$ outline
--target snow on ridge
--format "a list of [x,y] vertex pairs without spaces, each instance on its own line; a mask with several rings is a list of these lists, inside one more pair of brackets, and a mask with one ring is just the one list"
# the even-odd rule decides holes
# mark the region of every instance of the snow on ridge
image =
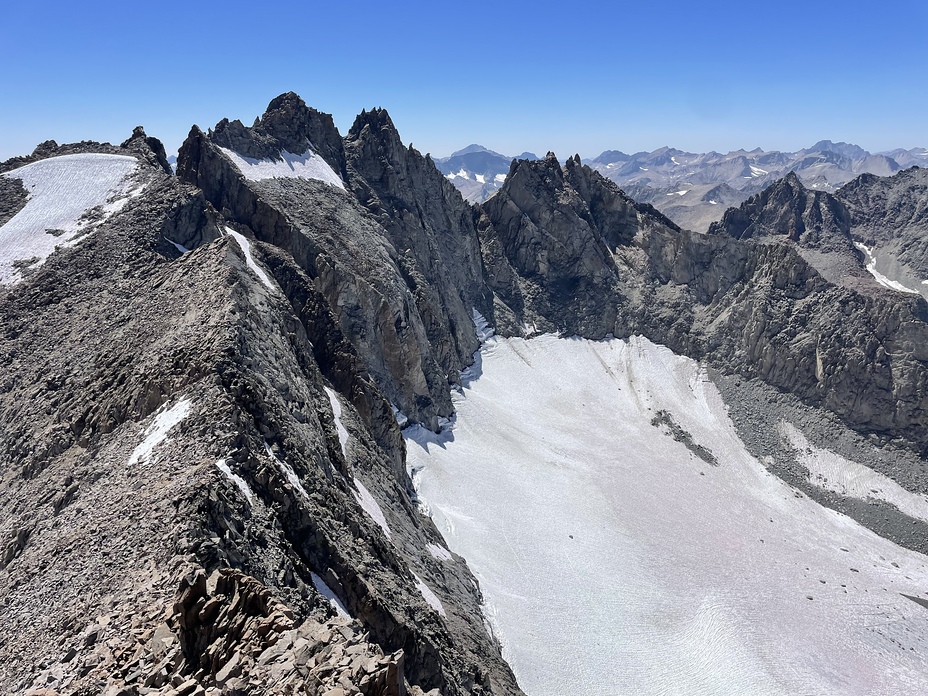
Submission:
[[324,388],[329,400],[333,415],[337,433],[343,456],[347,457],[347,450],[346,446],[349,438],[349,433],[342,423],[341,419],[342,409],[337,393],[326,385]]
[[320,181],[344,190],[345,186],[340,177],[325,160],[310,148],[301,154],[295,154],[285,150],[280,151],[281,160],[259,159],[242,156],[229,148],[219,147],[224,155],[229,158],[248,181],[258,181],[275,178],[297,178]]
[[277,457],[274,453],[269,444],[265,441],[265,448],[268,455],[273,459],[288,481],[301,495],[304,499],[309,500],[310,496],[292,467],[289,463]]
[[[25,206],[0,229],[0,284],[12,284],[22,280],[21,270],[15,266],[33,260],[25,266],[33,268],[42,263],[59,246],[70,246],[126,204],[130,198],[140,194],[143,187],[132,188],[128,178],[139,166],[139,161],[132,156],[95,153],[82,153],[47,158],[4,173],[0,176],[21,180],[29,195]],[[81,220],[84,213],[96,207],[102,208],[102,220]]]
[[243,494],[248,502],[249,506],[253,506],[254,502],[254,495],[247,482],[239,475],[233,472],[227,463],[227,459],[221,459],[216,462],[216,467],[230,480],[236,485]]
[[409,423],[409,418],[395,405],[391,403],[390,405],[398,426],[402,429]]
[[876,258],[871,248],[860,242],[854,241],[854,246],[864,253],[867,259],[866,268],[879,284],[891,289],[901,292],[913,294],[920,294],[918,290],[914,290],[897,281],[893,280],[876,270]]
[[[526,693],[570,693],[583,696],[602,693],[711,695],[747,693],[780,696],[797,693],[928,693],[928,627],[922,607],[902,596],[926,597],[928,565],[924,556],[898,546],[790,488],[747,451],[727,413],[724,401],[699,364],[643,339],[595,341],[544,335],[530,340],[497,338],[480,348],[483,376],[451,395],[457,416],[452,432],[435,435],[420,427],[406,428],[409,468],[420,500],[427,505],[450,550],[466,558],[479,582],[502,651]],[[665,411],[690,442],[710,447],[719,465],[714,466],[670,432],[653,424],[658,412]]]
[[413,576],[416,582],[416,586],[423,598],[431,608],[444,617],[447,616],[441,602],[437,596],[416,573],[412,573]]
[[182,399],[168,409],[162,409],[155,417],[145,432],[145,439],[134,449],[127,462],[127,467],[148,462],[151,458],[155,448],[167,439],[168,434],[172,428],[181,422],[190,412],[192,405],[190,399]]
[[[224,227],[225,231],[234,239],[242,250],[245,256],[247,265],[258,277],[261,282],[267,287],[272,290],[276,290],[276,286],[265,271],[257,264],[252,253],[250,241],[243,235],[228,227]],[[181,251],[183,248],[175,244]]]
[[441,546],[429,543],[427,545],[427,549],[431,556],[439,560],[448,561],[453,560],[453,556],[448,550]]
[[350,619],[353,618],[339,598],[334,592],[324,581],[319,575],[311,571],[311,579],[314,586],[321,595],[326,598],[339,616]]
[[352,480],[356,489],[354,494],[357,501],[362,508],[383,531],[388,539],[392,539],[392,533],[387,522],[384,514],[378,503],[361,481],[356,477]]

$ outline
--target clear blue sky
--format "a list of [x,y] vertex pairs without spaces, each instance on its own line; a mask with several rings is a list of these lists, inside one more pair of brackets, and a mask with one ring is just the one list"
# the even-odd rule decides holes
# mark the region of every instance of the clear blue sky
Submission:
[[205,128],[228,116],[250,123],[278,93],[293,90],[318,109],[332,113],[343,134],[361,108],[387,107],[405,141],[439,157],[474,141],[509,155],[528,150],[594,156],[604,149],[651,150],[666,144],[693,151],[753,148],[795,150],[824,138],[854,142],[872,151],[928,145],[928,53],[925,49],[928,15],[924,2],[901,0],[879,3],[780,0],[772,2],[505,2],[337,2],[81,2],[33,1],[4,3],[0,32],[5,60],[0,76],[0,160],[29,152],[41,139],[122,141],[138,123],[176,150],[193,122]]

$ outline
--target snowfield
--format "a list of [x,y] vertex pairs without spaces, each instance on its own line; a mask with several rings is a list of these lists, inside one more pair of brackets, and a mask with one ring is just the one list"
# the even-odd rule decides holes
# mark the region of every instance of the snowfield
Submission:
[[876,270],[876,258],[871,248],[862,243],[854,241],[854,246],[864,253],[867,261],[866,268],[876,280],[877,282],[885,287],[901,292],[915,294],[920,294],[918,290],[912,289],[897,281],[893,280]]
[[[418,492],[452,550],[467,559],[486,597],[486,614],[523,689],[530,695],[655,694],[667,695],[928,694],[928,609],[903,595],[925,598],[928,590],[928,558],[899,547],[787,486],[747,452],[729,419],[720,395],[697,363],[641,338],[595,342],[544,335],[530,340],[488,338],[454,398],[457,420],[439,436],[417,426],[407,428],[408,465]],[[843,464],[845,486],[862,473]],[[831,471],[819,451],[817,472]]]
[[81,220],[84,212],[100,206],[103,220],[123,207],[130,197],[141,193],[141,186],[132,189],[132,184],[126,179],[138,168],[138,160],[130,156],[89,153],[58,156],[38,161],[4,173],[0,176],[21,180],[29,195],[26,205],[0,229],[0,284],[13,284],[22,280],[21,267],[36,268],[59,246],[71,246],[101,222]]
[[282,149],[280,153],[281,160],[259,159],[245,157],[227,148],[219,148],[233,163],[247,180],[254,181],[275,178],[299,178],[313,180],[318,180],[339,188],[344,189],[344,184],[339,176],[323,158],[314,152],[311,148],[302,154],[294,154]]

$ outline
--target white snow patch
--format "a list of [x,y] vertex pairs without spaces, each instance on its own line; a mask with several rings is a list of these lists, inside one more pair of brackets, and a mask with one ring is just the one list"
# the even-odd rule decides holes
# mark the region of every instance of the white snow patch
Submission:
[[719,201],[711,200],[708,202],[713,205],[717,205]]
[[749,165],[752,173],[752,177],[756,177],[768,174],[768,171],[760,168],[753,165]]
[[799,454],[799,463],[809,470],[809,481],[818,487],[861,500],[875,499],[892,504],[906,515],[928,522],[928,497],[909,492],[891,479],[863,465],[845,458],[828,450],[811,445],[801,431],[789,422],[780,422],[779,431]]
[[649,171],[649,168],[640,167],[638,168],[642,171]]
[[[927,596],[928,564],[924,556],[902,548],[796,492],[749,454],[737,435],[718,392],[698,364],[640,338],[595,342],[544,335],[532,340],[489,338],[480,351],[483,375],[452,395],[457,417],[451,429],[438,435],[418,426],[407,427],[408,468],[450,550],[466,558],[486,597],[486,612],[523,689],[530,694],[750,694],[755,695],[928,693],[928,618],[925,609],[901,595]],[[719,466],[712,466],[650,422],[661,409],[698,443],[712,450]]]
[[468,178],[468,172],[463,168],[457,172],[446,175],[446,178],[452,180],[456,178],[461,178],[467,180]]
[[689,192],[689,190],[679,190],[681,191],[672,192],[665,195],[670,196],[674,196],[672,195],[682,196]]
[[854,245],[865,254],[867,261],[866,268],[877,281],[880,284],[887,288],[906,293],[916,294],[920,294],[918,290],[914,290],[896,281],[890,279],[876,270],[876,259],[872,252],[871,248],[862,243],[854,241]]
[[475,178],[478,183],[485,184],[486,182],[485,176],[482,174],[475,174]]
[[299,478],[291,465],[287,462],[278,458],[274,453],[269,444],[265,440],[265,448],[267,453],[276,463],[290,484],[301,494],[304,499],[308,500],[310,496],[302,484]]
[[243,235],[228,227],[225,227],[225,231],[236,241],[242,250],[246,258],[246,263],[258,277],[261,282],[267,287],[273,291],[277,288],[265,271],[257,264],[251,251],[250,241]]
[[407,425],[409,421],[408,417],[401,411],[398,407],[391,403],[390,405],[398,425],[401,429]]
[[671,161],[674,162],[672,163],[679,166],[681,164],[674,158],[676,157],[671,157]]
[[369,491],[359,479],[355,478],[353,479],[356,490],[355,497],[362,508],[384,532],[388,539],[392,538],[392,534],[382,510],[376,500]]
[[441,546],[440,546],[431,543],[427,545],[427,549],[432,556],[438,560],[449,561],[453,560],[452,554],[448,550]]
[[251,507],[254,503],[254,495],[246,481],[239,475],[233,472],[227,463],[225,459],[221,459],[216,462],[216,467],[230,480],[238,487],[245,497]]
[[326,386],[324,388],[329,400],[333,414],[338,437],[343,456],[347,457],[347,452],[346,445],[349,439],[349,435],[347,430],[342,423],[341,419],[342,409],[337,393],[331,388]]
[[327,599],[338,615],[344,618],[353,618],[335,593],[324,581],[319,575],[311,571],[311,579],[316,590]]
[[171,243],[181,254],[188,253],[190,250],[182,245],[169,239],[166,240]]
[[276,178],[296,178],[321,181],[344,190],[344,184],[339,176],[324,159],[310,148],[301,154],[295,154],[285,150],[280,151],[281,160],[259,159],[245,157],[227,148],[219,148],[233,163],[247,180],[254,181]]
[[135,448],[127,462],[128,466],[147,462],[151,457],[155,448],[165,440],[170,430],[184,419],[189,413],[191,409],[191,401],[187,399],[182,399],[169,409],[163,410],[156,415],[151,424],[146,430],[144,440]]
[[439,599],[435,594],[417,574],[413,573],[416,583],[417,588],[422,596],[430,607],[444,617],[446,614]]
[[473,308],[472,312],[472,316],[475,326],[477,337],[481,344],[485,342],[490,338],[493,337],[495,332],[493,327],[490,327],[486,319],[480,312]]
[[496,174],[494,179],[496,182],[501,184],[505,182],[507,175],[503,174]]
[[[127,202],[128,176],[140,166],[138,160],[132,156],[87,153],[60,156],[41,160],[4,173],[0,176],[21,180],[29,195],[26,205],[0,229],[0,284],[14,284],[22,279],[21,271],[13,266],[14,262],[35,259],[29,266],[34,267],[44,262],[57,246],[72,246],[98,225],[100,221],[90,222],[79,219],[85,212],[98,206],[102,206],[105,219]],[[53,235],[45,230],[61,231]]]

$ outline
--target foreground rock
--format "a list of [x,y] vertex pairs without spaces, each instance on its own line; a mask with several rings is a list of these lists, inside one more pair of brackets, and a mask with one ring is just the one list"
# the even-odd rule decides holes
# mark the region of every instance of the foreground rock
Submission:
[[[265,245],[249,229],[209,203],[203,192],[139,158],[151,178],[145,189],[76,245],[56,251],[33,274],[0,295],[0,393],[3,519],[0,577],[0,682],[17,695],[33,688],[63,693],[200,693],[290,693],[268,690],[275,679],[311,693],[402,693],[406,689],[456,694],[520,693],[481,617],[479,588],[461,559],[429,552],[443,544],[431,521],[419,513],[408,493],[402,441],[391,404],[328,303],[322,263],[304,268],[293,256],[306,248]],[[358,225],[328,227],[340,237],[327,243],[340,252],[368,228],[384,234],[367,212],[339,189]],[[370,305],[346,306],[343,292],[339,308],[369,328],[390,311],[380,299]],[[420,336],[395,324],[397,352],[432,346],[422,324]],[[392,287],[412,317],[417,299],[399,272]],[[400,362],[396,384],[413,385],[416,373]],[[472,323],[457,328],[462,345],[476,344]],[[425,389],[417,412],[438,415]],[[460,360],[453,336],[443,360]],[[349,616],[335,623],[334,597]],[[446,374],[432,363],[447,399]],[[355,268],[345,265],[360,284],[369,282]],[[359,255],[389,253],[360,247]],[[189,577],[178,598],[179,577]],[[281,219],[267,206],[267,220]],[[329,188],[315,200],[324,206]]]

